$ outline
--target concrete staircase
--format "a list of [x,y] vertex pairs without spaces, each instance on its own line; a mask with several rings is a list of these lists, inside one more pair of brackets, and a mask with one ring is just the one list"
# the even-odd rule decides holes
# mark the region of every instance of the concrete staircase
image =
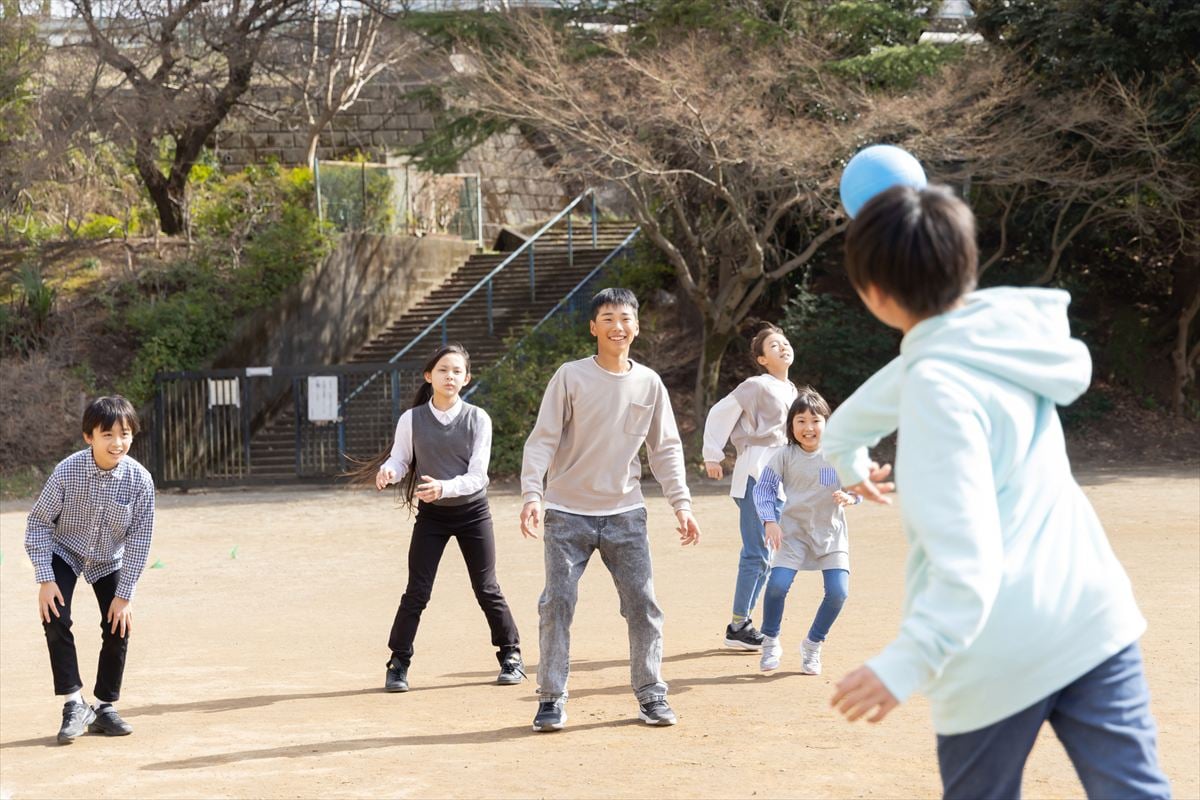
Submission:
[[[573,224],[574,255],[569,257],[565,225],[545,233],[535,242],[536,276],[531,289],[527,253],[522,253],[492,281],[493,332],[488,333],[486,289],[479,290],[446,321],[446,340],[461,342],[471,355],[472,372],[478,375],[504,353],[504,340],[524,325],[538,321],[634,230],[632,222],[599,222],[596,248],[592,249],[590,225],[581,219]],[[351,356],[348,363],[387,362],[507,257],[508,253],[473,255],[441,285]],[[250,452],[251,478],[289,480],[295,477],[296,420],[293,402],[287,402],[269,423],[252,436]],[[372,425],[357,425],[346,441],[346,452],[366,459],[388,444],[392,430],[392,408],[365,396],[352,400],[350,410],[359,419],[370,417]],[[424,362],[442,342],[441,325],[413,347],[400,363],[415,372],[401,392],[401,407],[406,407]]]

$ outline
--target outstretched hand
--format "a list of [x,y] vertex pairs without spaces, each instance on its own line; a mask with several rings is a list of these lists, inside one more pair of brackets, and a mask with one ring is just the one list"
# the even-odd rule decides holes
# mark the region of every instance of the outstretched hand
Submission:
[[846,487],[846,491],[861,495],[866,499],[879,504],[891,504],[891,498],[886,496],[895,492],[895,482],[886,481],[892,470],[891,464],[886,464],[882,466],[875,462],[871,462],[868,478],[862,482]]
[[845,675],[836,685],[836,690],[829,704],[846,717],[847,721],[853,722],[873,711],[866,721],[873,723],[881,722],[899,703],[870,667],[863,665]]
[[701,532],[697,522],[689,509],[680,509],[675,511],[678,524],[677,530],[680,535],[681,545],[685,546],[697,544],[700,538]]
[[542,509],[540,501],[536,500],[525,502],[520,515],[520,529],[524,538],[538,538],[536,532],[540,526]]
[[381,491],[396,480],[396,472],[393,468],[387,467],[383,467],[376,473],[376,482],[377,490]]

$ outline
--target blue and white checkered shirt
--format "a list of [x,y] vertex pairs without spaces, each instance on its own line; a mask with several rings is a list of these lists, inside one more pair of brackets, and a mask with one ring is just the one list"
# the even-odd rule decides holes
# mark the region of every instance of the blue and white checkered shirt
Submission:
[[155,490],[152,478],[143,466],[127,455],[111,471],[100,470],[89,447],[66,458],[56,466],[28,517],[25,541],[25,548],[35,568],[35,580],[40,583],[53,581],[52,556],[58,555],[90,584],[120,569],[116,595],[130,601],[149,554],[154,524]]

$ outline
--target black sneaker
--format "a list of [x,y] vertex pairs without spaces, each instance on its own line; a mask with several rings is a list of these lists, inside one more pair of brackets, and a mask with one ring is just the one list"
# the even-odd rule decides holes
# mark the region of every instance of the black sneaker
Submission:
[[538,732],[561,730],[566,725],[567,715],[565,711],[565,700],[561,698],[542,700],[539,704],[538,710],[533,722],[532,730]]
[[640,704],[639,711],[639,719],[649,725],[655,726],[660,725],[668,726],[677,724],[677,717],[667,702],[664,697],[656,697]]
[[515,685],[521,683],[525,678],[523,659],[518,650],[501,656],[500,670],[496,680],[498,685]]
[[749,619],[739,628],[735,629],[732,623],[726,627],[724,643],[726,647],[752,651],[761,650],[764,637],[753,625]]
[[387,671],[385,681],[385,690],[389,692],[407,692],[409,688],[407,677],[407,672],[409,667],[409,663],[393,656],[387,664]]
[[74,739],[83,734],[87,726],[96,719],[95,711],[91,706],[83,702],[70,701],[64,704],[62,715],[62,724],[57,736],[58,744],[71,744]]
[[98,709],[95,713],[95,718],[88,728],[89,732],[113,736],[124,736],[132,733],[132,727],[121,718],[115,708],[109,705]]

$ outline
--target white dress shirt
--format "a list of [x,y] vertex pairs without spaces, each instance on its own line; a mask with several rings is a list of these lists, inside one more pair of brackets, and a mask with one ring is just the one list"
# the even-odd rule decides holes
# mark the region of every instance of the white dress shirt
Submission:
[[[472,445],[468,468],[465,474],[441,481],[443,498],[451,498],[471,495],[485,488],[489,482],[487,472],[489,466],[492,432],[490,416],[481,412],[479,429]],[[396,472],[393,482],[399,482],[407,473],[414,459],[412,425],[412,409],[403,412],[397,424],[392,450],[389,459],[381,466],[381,470],[391,468]],[[443,425],[450,425],[462,412],[465,404],[458,398],[449,410],[443,411],[437,408],[431,399],[428,405],[436,420]]]

